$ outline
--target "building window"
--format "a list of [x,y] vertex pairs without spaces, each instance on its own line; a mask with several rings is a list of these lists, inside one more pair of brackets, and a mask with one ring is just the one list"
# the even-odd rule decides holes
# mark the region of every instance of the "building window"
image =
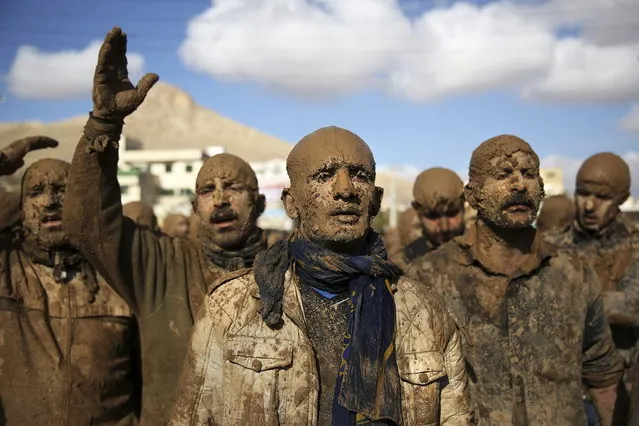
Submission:
[[186,171],[187,173],[191,173],[193,170],[193,165],[191,164],[186,164]]
[[180,188],[179,194],[185,196],[191,196],[193,195],[193,191],[189,188],[182,188],[181,190]]
[[167,173],[171,173],[172,171],[172,163],[166,163],[165,166],[165,170]]

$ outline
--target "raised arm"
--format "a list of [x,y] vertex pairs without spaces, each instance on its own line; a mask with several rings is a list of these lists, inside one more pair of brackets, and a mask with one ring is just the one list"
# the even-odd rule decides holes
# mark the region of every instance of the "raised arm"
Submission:
[[54,148],[58,146],[58,142],[51,138],[44,136],[31,136],[15,141],[0,151],[0,176],[7,175],[11,175],[24,166],[24,157],[30,152],[47,148]]
[[[164,291],[165,280],[155,279],[151,276],[159,271],[159,265],[152,264],[160,259],[163,242],[152,233],[136,227],[134,223],[123,216],[119,183],[117,179],[118,143],[124,122],[124,118],[136,110],[159,77],[155,74],[146,74],[136,87],[128,79],[126,52],[126,36],[117,26],[107,34],[100,50],[93,83],[93,108],[75,152],[67,185],[63,214],[63,222],[72,242],[94,266],[116,291],[124,297],[137,314],[149,309],[148,304],[156,299],[153,294]],[[145,282],[153,282],[153,286],[145,286]]]

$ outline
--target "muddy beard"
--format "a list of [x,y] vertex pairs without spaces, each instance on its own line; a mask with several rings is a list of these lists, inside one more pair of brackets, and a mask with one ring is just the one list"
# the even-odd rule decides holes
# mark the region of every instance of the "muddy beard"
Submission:
[[256,227],[254,232],[249,237],[241,248],[233,250],[226,250],[214,244],[208,236],[200,232],[199,240],[204,254],[207,259],[215,265],[229,271],[250,267],[252,266],[256,255],[267,247],[267,242],[262,229]]
[[[494,228],[514,229],[522,229],[530,227],[535,219],[539,204],[536,200],[529,196],[521,193],[515,193],[500,204],[491,204],[487,206],[482,201],[478,205],[478,216],[487,224]],[[528,207],[531,212],[529,220],[525,223],[515,223],[509,219],[505,209],[515,205],[524,205]]]

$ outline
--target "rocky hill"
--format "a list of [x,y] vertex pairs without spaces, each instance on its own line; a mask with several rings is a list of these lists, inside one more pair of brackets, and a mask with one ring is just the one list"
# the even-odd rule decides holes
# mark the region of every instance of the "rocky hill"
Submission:
[[[293,144],[261,132],[230,119],[195,103],[192,97],[180,89],[167,83],[159,82],[153,88],[142,106],[126,120],[124,132],[128,140],[139,144],[141,149],[205,148],[211,146],[224,146],[228,152],[239,156],[249,161],[264,161],[275,158],[286,158]],[[4,146],[17,139],[32,135],[47,135],[60,141],[60,147],[55,150],[48,150],[31,154],[27,159],[27,164],[44,157],[55,157],[70,161],[83,126],[86,120],[86,115],[58,122],[49,123],[33,122],[11,123],[0,123],[0,146]],[[399,177],[396,183],[398,203],[408,202],[411,197],[411,183]],[[377,184],[387,188],[387,197],[392,176],[386,173],[379,173]]]

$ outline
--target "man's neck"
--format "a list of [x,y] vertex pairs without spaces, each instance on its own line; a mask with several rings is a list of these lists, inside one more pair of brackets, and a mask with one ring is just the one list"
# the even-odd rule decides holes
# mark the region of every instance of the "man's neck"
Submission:
[[491,270],[507,275],[512,275],[526,259],[531,254],[532,246],[535,236],[535,230],[531,227],[519,229],[505,228],[501,228],[487,224],[480,218],[477,222],[477,232],[478,232],[475,249],[481,263]]
[[324,247],[329,250],[339,254],[353,256],[367,255],[368,243],[368,238],[370,235],[370,230],[363,238],[352,241],[345,242],[337,241],[316,241],[308,236],[301,227],[297,232],[299,233],[300,237]]

